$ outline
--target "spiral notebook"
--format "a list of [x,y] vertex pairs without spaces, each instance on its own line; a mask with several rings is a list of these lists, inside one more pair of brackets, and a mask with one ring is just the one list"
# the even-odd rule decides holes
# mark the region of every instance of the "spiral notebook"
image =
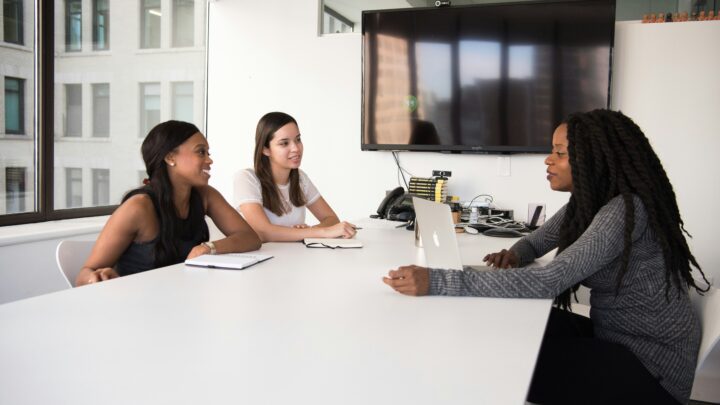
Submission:
[[253,253],[228,253],[230,254],[208,255],[202,255],[185,261],[185,264],[189,266],[224,269],[244,269],[258,263],[271,259],[272,255]]

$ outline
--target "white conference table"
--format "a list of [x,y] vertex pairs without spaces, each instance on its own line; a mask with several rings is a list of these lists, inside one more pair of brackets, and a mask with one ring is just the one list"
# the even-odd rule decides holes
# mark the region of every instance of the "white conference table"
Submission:
[[[395,292],[380,281],[388,270],[406,264],[423,264],[422,250],[414,247],[414,234],[403,229],[389,229],[386,223],[367,220],[357,236],[366,245],[361,249],[310,249],[299,243],[266,243],[261,250],[276,257],[242,271],[198,269],[177,265],[102,283],[0,305],[0,404],[471,404],[524,404],[552,300],[504,299],[465,297],[408,297]],[[461,234],[458,239],[465,264],[480,264],[484,254],[511,245],[516,240]]]

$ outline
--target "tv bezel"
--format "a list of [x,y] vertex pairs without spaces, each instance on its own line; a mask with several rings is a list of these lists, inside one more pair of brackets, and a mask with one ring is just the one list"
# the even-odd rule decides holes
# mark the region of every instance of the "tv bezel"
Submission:
[[[368,144],[364,143],[365,127],[365,114],[366,110],[365,99],[365,67],[365,26],[361,26],[361,131],[360,135],[361,145],[361,151],[384,151],[401,152],[405,151],[416,152],[434,152],[450,154],[545,154],[551,152],[551,145],[545,146],[495,146],[441,145],[388,144]],[[488,3],[453,6],[441,6],[441,8],[450,7],[456,9],[490,7],[510,7],[520,5],[540,5],[577,3],[581,2],[590,3],[611,3],[612,12],[616,17],[616,0],[533,0],[529,1],[522,1],[502,3]],[[605,108],[609,108],[611,102],[612,70],[614,50],[614,38],[615,30],[613,29],[610,38],[610,43],[608,63],[608,83],[607,98]],[[365,14],[383,12],[425,12],[438,9],[438,7],[411,7],[376,10],[362,10],[361,25],[365,18]],[[617,21],[614,17],[613,21]]]

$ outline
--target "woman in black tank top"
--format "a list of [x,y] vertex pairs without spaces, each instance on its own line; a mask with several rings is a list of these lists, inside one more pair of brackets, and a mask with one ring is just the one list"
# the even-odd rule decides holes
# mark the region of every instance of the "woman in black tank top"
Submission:
[[[154,127],[143,142],[141,150],[149,178],[144,186],[126,193],[122,203],[111,216],[97,240],[92,252],[76,279],[77,286],[145,271],[182,262],[186,259],[206,254],[241,252],[259,249],[261,244],[256,233],[213,187],[208,185],[211,162],[207,140],[193,124],[177,121],[167,121]],[[205,218],[206,213],[225,233],[227,237],[208,243],[209,233]]]

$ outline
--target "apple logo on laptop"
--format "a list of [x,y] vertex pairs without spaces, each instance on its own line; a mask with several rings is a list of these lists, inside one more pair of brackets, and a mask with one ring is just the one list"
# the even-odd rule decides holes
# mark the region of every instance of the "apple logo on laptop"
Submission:
[[440,247],[438,246],[440,245],[439,238],[436,231],[433,231],[433,240],[436,247]]

